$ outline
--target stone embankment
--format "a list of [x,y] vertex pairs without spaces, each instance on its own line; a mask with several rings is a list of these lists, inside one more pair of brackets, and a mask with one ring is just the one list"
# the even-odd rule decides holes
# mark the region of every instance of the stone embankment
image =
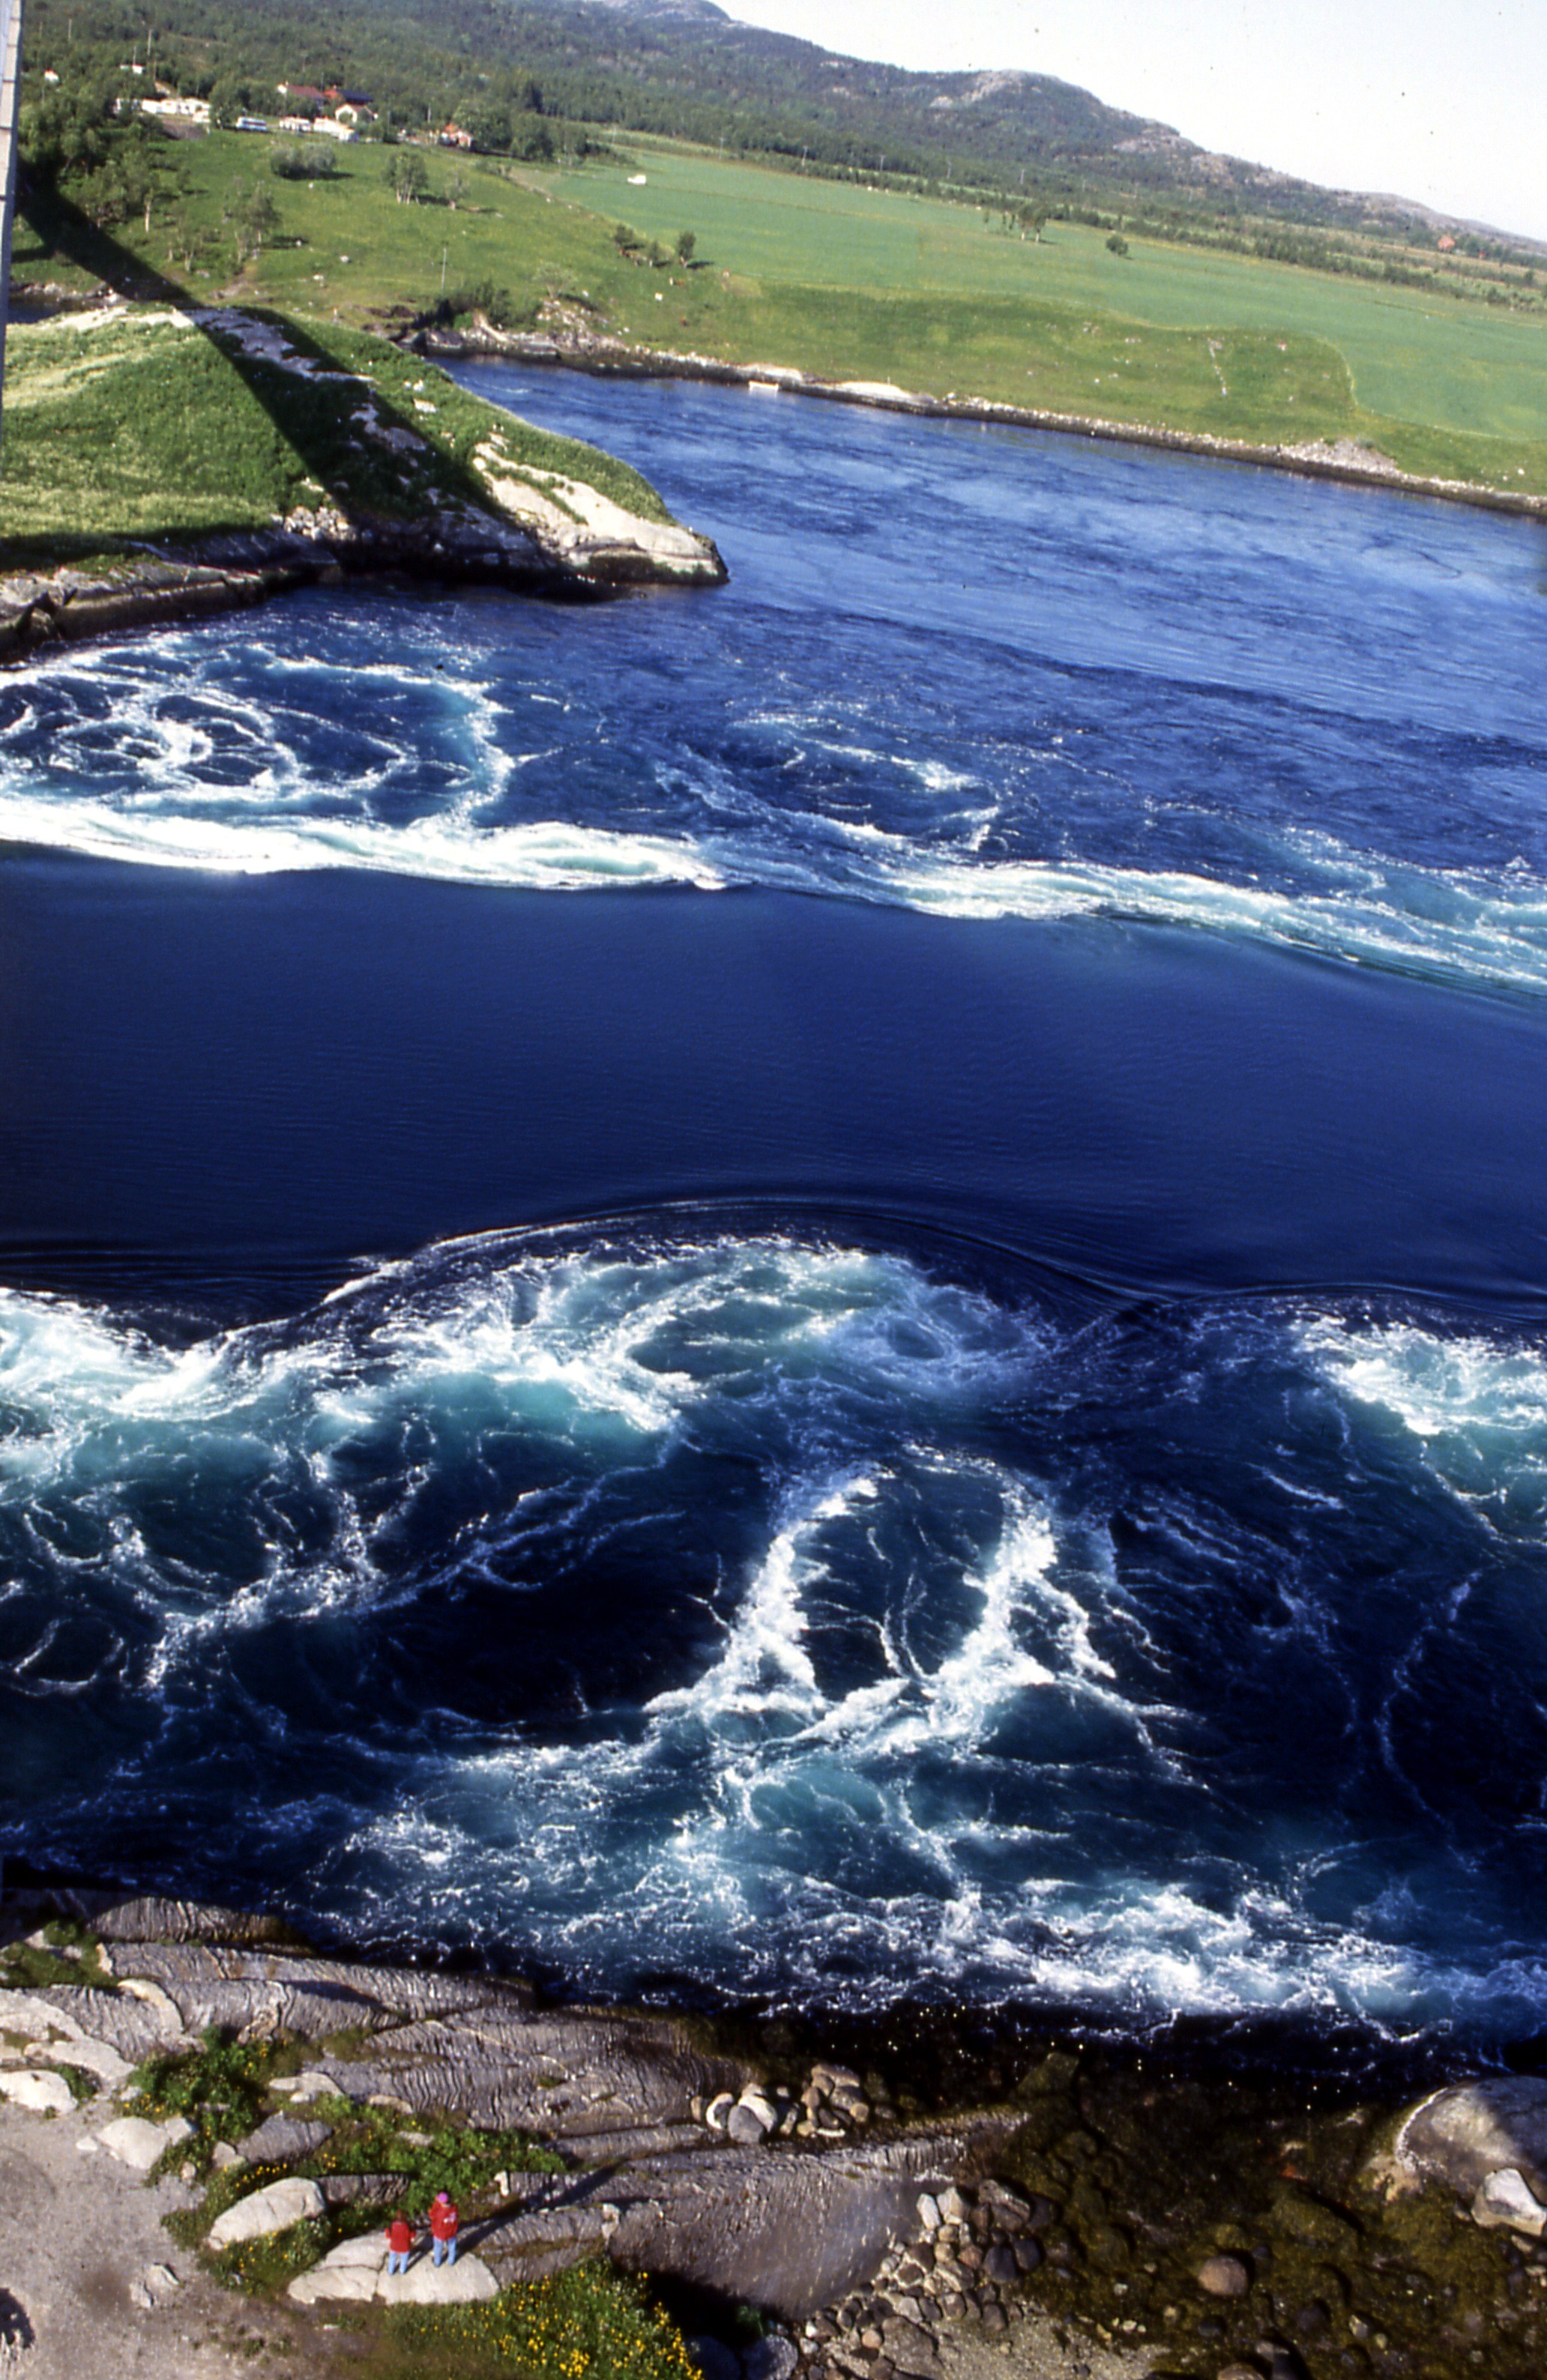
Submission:
[[[987,2380],[1003,2368],[1028,2380],[1187,2375],[1187,2380],[1431,2380],[1536,2375],[1547,2362],[1547,2081],[1508,2076],[1456,2083],[1402,2112],[1339,2107],[1318,2125],[1268,2103],[1223,2133],[1219,2107],[1193,2092],[1192,2132],[1177,2133],[1164,2086],[1139,2070],[1102,2078],[1067,2048],[1036,2052],[1001,2101],[946,2118],[908,2117],[882,2070],[786,2052],[771,2067],[726,2044],[745,2037],[668,2014],[544,2005],[521,1982],[320,1956],[266,1920],[171,1901],[60,1894],[11,1900],[0,1949],[0,2372],[83,2380],[140,2370],[175,2380],[210,2369],[172,2325],[219,2301],[230,2257],[284,2248],[269,2317],[320,2373],[327,2324],[350,2306],[472,2304],[593,2259],[692,2287],[706,2306],[760,2308],[765,2334],[743,2353],[710,2335],[691,2341],[702,2380]],[[387,2274],[384,2221],[400,2209],[421,2220],[416,2155],[465,2158],[457,2261],[436,2268],[420,2242],[406,2275]],[[243,2048],[250,2087],[239,2121],[211,2129],[143,2084],[144,2060],[214,2060],[221,2042]],[[177,2252],[146,2228],[170,2212]]]
[[1350,438],[1268,444],[1091,415],[1066,413],[956,395],[937,397],[886,382],[836,381],[786,366],[730,363],[700,354],[640,346],[571,325],[555,332],[503,333],[477,319],[455,331],[422,329],[411,336],[415,350],[438,360],[481,355],[577,369],[600,376],[699,380],[743,388],[762,395],[790,395],[930,418],[1026,428],[1262,467],[1302,476],[1419,495],[1547,520],[1547,498],[1469,482],[1407,473],[1390,457]]

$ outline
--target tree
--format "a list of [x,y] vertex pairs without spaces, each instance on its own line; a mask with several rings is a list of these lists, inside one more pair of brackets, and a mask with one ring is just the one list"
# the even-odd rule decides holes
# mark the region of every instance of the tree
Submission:
[[1105,243],[1107,249],[1115,256],[1122,258],[1129,255],[1129,245],[1121,233],[1114,231],[1108,237]]
[[228,129],[235,126],[238,117],[252,113],[255,104],[252,86],[249,81],[230,75],[218,79],[209,95],[212,122],[218,128]]
[[445,182],[443,193],[445,202],[452,211],[456,211],[469,195],[469,184],[467,176],[459,170],[454,170]]
[[222,218],[231,224],[235,234],[238,268],[261,250],[266,239],[271,239],[280,227],[280,213],[272,193],[262,184],[249,189],[239,182],[233,184]]
[[429,186],[429,174],[424,159],[410,149],[400,147],[396,150],[387,168],[386,177],[398,203],[414,203],[421,200]]
[[690,264],[696,249],[696,235],[690,229],[680,232],[676,242],[676,255],[679,261],[686,266]]

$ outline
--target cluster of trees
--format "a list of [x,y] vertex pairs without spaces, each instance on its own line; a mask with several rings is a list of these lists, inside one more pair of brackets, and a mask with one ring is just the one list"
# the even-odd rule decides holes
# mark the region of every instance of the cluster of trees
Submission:
[[655,270],[665,270],[674,261],[686,267],[691,266],[697,245],[695,233],[689,229],[679,233],[673,251],[658,241],[645,237],[626,223],[620,222],[615,225],[613,238],[621,254],[632,261],[647,265]]

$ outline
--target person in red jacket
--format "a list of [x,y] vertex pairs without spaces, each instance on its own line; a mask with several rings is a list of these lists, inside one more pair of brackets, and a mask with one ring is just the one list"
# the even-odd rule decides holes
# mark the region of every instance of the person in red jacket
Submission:
[[438,2193],[430,2209],[429,2221],[432,2242],[432,2264],[438,2267],[443,2262],[455,2265],[457,2252],[457,2238],[459,2222],[458,2210],[445,2191]]
[[386,2229],[386,2237],[388,2247],[387,2271],[389,2275],[407,2274],[409,2255],[414,2243],[414,2232],[405,2215],[399,2210],[393,2217]]

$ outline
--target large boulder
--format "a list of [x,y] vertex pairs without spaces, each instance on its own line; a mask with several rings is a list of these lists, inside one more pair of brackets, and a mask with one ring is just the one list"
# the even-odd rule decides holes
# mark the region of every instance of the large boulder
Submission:
[[311,2304],[326,2301],[360,2302],[372,2301],[376,2296],[378,2280],[384,2269],[387,2251],[383,2233],[374,2233],[343,2241],[326,2254],[316,2267],[297,2277],[288,2286],[287,2294],[297,2303]]
[[1532,2077],[1490,2076],[1449,2086],[1419,2104],[1405,2119],[1393,2143],[1392,2163],[1399,2179],[1410,2182],[1439,2181],[1470,2202],[1491,2175],[1511,2168],[1521,2174],[1536,2196],[1547,2201],[1547,2080]]
[[303,2220],[323,2216],[327,2204],[323,2191],[315,2180],[289,2176],[235,2203],[211,2225],[207,2243],[214,2252],[237,2243],[283,2231]]
[[889,2246],[913,2233],[920,2188],[944,2180],[970,2149],[966,2134],[957,2139],[917,2140],[889,2147],[812,2155],[750,2148],[664,2156],[608,2175],[604,2189],[621,2215],[609,2246],[614,2261],[633,2269],[671,2276],[733,2300],[755,2303],[788,2320],[802,2319],[870,2280]]
[[192,2126],[180,2115],[158,2123],[140,2117],[124,2117],[106,2124],[94,2137],[116,2159],[140,2173],[148,2173],[166,2149],[192,2137]]
[[34,2112],[60,2115],[70,2112],[75,2103],[69,2084],[61,2074],[48,2070],[18,2069],[0,2071],[0,2095],[13,2104]]
[[324,2122],[304,2120],[277,2113],[267,2118],[240,2145],[244,2160],[251,2165],[288,2163],[313,2153],[332,2136],[333,2127]]

